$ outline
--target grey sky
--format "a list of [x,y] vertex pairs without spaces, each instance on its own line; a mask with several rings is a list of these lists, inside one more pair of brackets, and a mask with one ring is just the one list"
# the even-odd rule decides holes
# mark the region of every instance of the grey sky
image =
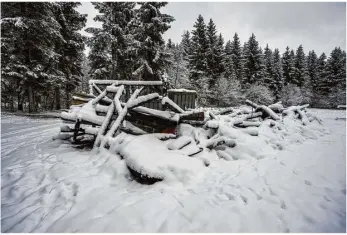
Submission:
[[[258,2],[254,3],[246,2],[241,3],[235,2],[170,2],[161,12],[172,15],[175,19],[171,27],[164,35],[165,39],[171,38],[175,42],[180,42],[182,33],[185,29],[191,31],[199,13],[204,17],[206,24],[211,17],[216,24],[218,32],[221,32],[225,40],[231,40],[236,31],[239,35],[242,44],[254,33],[263,48],[268,44],[272,48],[278,48],[282,54],[286,46],[295,49],[301,44],[303,45],[306,53],[310,50],[314,49],[318,55],[324,51],[328,56],[335,46],[339,46],[345,50],[346,48],[346,3],[342,2],[337,3],[309,2],[305,3],[295,2],[291,3],[287,2],[274,2],[266,3]],[[79,9],[80,13],[88,13],[88,19],[87,26],[101,26],[93,21],[96,11],[90,2],[82,2],[82,6]]]

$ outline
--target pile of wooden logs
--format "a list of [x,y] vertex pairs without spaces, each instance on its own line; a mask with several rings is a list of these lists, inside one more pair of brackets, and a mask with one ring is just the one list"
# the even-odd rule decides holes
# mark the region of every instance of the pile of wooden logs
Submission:
[[[65,123],[74,123],[74,127],[64,126],[61,129],[61,133],[54,138],[61,139],[70,140],[79,147],[94,145],[94,147],[108,147],[108,140],[114,137],[122,131],[130,134],[139,135],[149,133],[175,133],[177,125],[185,121],[195,121],[199,122],[204,120],[204,112],[186,112],[171,100],[167,97],[162,97],[157,92],[139,96],[144,87],[136,89],[129,99],[125,102],[121,102],[120,99],[125,89],[124,85],[116,86],[116,84],[112,84],[102,91],[95,85],[92,87],[100,94],[94,98],[90,95],[83,97],[74,97],[75,105],[72,105],[69,112],[62,112],[61,117]],[[154,100],[160,100],[165,110],[156,110],[140,106]],[[146,85],[143,81],[140,85]],[[113,96],[113,99],[109,98]]]

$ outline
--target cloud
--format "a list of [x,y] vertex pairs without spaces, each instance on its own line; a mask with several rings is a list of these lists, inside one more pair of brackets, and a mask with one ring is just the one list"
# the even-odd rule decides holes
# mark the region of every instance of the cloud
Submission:
[[[342,2],[334,3],[330,2],[326,3],[322,2],[272,2],[266,3],[258,2],[254,3],[246,2],[242,3],[234,2],[170,2],[167,6],[162,9],[162,12],[172,15],[176,20],[171,24],[171,28],[164,35],[165,39],[171,38],[175,42],[180,42],[184,30],[191,31],[199,13],[204,17],[206,24],[211,17],[216,24],[218,32],[221,32],[225,40],[231,40],[236,31],[240,38],[242,45],[254,33],[263,49],[268,43],[271,48],[277,48],[283,53],[287,45],[294,50],[301,44],[302,44],[306,53],[310,50],[315,50],[317,54],[325,52],[328,56],[334,47],[339,46],[346,51],[346,3]],[[90,2],[82,2],[82,6],[77,9],[82,13],[88,14],[87,27],[100,27],[100,24],[93,21],[93,19],[97,13],[93,6]]]
[[263,48],[268,43],[271,48],[279,48],[282,53],[286,46],[295,49],[302,43],[306,52],[313,49],[319,54],[323,52],[329,54],[335,46],[339,46],[345,50],[346,38],[346,3],[299,3],[301,2],[291,3],[286,2],[278,3],[274,2],[266,3],[259,2],[255,3],[246,2],[242,3],[231,2],[209,3],[204,2],[200,3],[183,3],[171,2],[163,10],[165,13],[173,15],[176,19],[170,30],[164,35],[165,39],[171,38],[175,43],[180,41],[183,30],[191,30],[196,18],[200,14],[204,17],[206,24],[212,17],[218,29],[226,40],[231,39],[236,31],[239,35],[243,45],[253,32]]

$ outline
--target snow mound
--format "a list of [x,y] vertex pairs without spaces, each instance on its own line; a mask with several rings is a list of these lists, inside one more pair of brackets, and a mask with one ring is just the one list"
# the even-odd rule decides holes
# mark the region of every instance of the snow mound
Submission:
[[172,150],[168,150],[166,143],[158,139],[156,135],[149,134],[137,137],[125,143],[123,142],[119,148],[118,147],[119,153],[124,159],[128,167],[144,176],[151,178],[154,178],[167,181],[179,181],[183,183],[189,182],[205,170],[205,164],[200,160],[183,154],[178,151]]

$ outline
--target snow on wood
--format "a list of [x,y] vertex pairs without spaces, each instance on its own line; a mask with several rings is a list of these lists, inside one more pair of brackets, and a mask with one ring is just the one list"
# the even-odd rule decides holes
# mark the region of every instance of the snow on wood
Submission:
[[162,105],[168,104],[170,106],[176,111],[179,113],[184,113],[184,110],[182,109],[175,103],[169,98],[167,97],[163,97],[162,100]]
[[282,112],[284,108],[281,101],[279,102],[278,102],[274,104],[269,105],[268,107],[273,110],[273,111],[278,113]]
[[219,120],[219,118],[211,111],[209,111],[209,116],[210,118],[215,120]]
[[206,128],[214,129],[218,129],[219,127],[219,121],[217,120],[209,120],[211,121],[207,121],[204,126],[204,130]]
[[198,93],[194,90],[182,89],[168,89],[168,92],[174,92],[181,93],[179,92],[186,93]]
[[260,106],[247,99],[245,102],[247,104],[255,109],[256,109]]
[[111,92],[116,93],[119,87],[113,86],[107,86],[106,89],[107,92]]
[[72,96],[72,99],[75,100],[87,102],[91,100],[90,98],[83,98],[76,96]]
[[257,128],[253,127],[247,127],[249,128],[241,129],[241,131],[248,134],[252,136],[258,136],[259,134],[259,132]]
[[92,100],[92,104],[94,105],[98,103],[102,98],[106,97],[107,91],[105,90],[99,94],[96,98]]
[[178,122],[180,118],[180,116],[176,113],[169,111],[164,111],[152,109],[146,107],[140,106],[133,108],[132,110],[153,116],[160,117],[160,118],[176,122]]
[[170,142],[167,146],[169,150],[177,150],[181,149],[186,146],[190,144],[191,142],[192,144],[192,138],[187,136],[183,136],[181,137],[180,137]]
[[139,106],[144,103],[148,102],[152,100],[158,99],[159,98],[159,94],[157,93],[151,93],[153,94],[149,94],[147,95],[141,96],[133,100],[131,100],[127,103],[127,107],[130,108],[135,108],[133,107]]
[[140,81],[122,80],[89,80],[89,84],[90,84],[109,85],[114,84],[114,86],[125,85],[150,86],[154,86],[163,85],[163,82],[161,81]]
[[236,141],[225,137],[223,136],[222,136],[215,138],[211,138],[211,139],[205,142],[205,147],[211,149],[223,144],[225,144],[229,147],[235,147],[236,145]]
[[[99,146],[101,139],[101,138],[105,133],[107,128],[110,124],[111,118],[113,114],[115,109],[115,105],[116,99],[117,96],[115,96],[114,100],[109,107],[105,118],[99,130],[99,132],[95,141],[94,146],[94,147]],[[118,89],[122,91],[123,91],[122,88],[125,88],[122,86]],[[120,92],[116,91],[118,95],[118,93]],[[119,100],[118,101],[119,103]]]
[[234,110],[234,108],[233,108],[229,107],[231,108],[226,108],[219,111],[214,114],[216,115],[225,115],[233,112]]
[[340,109],[346,109],[346,105],[338,105],[337,108]]
[[[252,126],[257,127],[259,127],[261,124],[261,122],[244,121],[243,121],[241,123],[237,124],[237,126],[248,127]],[[235,123],[234,124],[235,126]]]
[[260,111],[259,110],[265,113],[273,119],[275,120],[279,120],[280,118],[273,110],[268,107],[264,105],[259,106],[256,110],[256,111]]

